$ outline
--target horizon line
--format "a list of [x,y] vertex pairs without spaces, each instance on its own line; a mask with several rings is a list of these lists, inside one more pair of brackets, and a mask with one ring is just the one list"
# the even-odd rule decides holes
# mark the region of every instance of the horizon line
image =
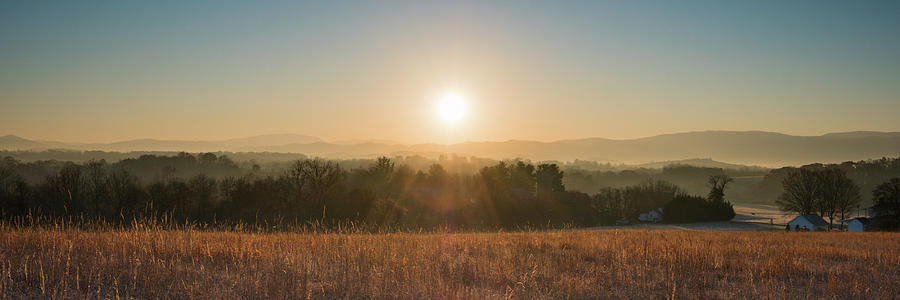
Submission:
[[502,140],[469,140],[453,143],[427,142],[402,142],[390,139],[380,138],[365,139],[361,138],[337,139],[326,139],[313,135],[298,133],[270,133],[245,136],[239,136],[222,139],[172,139],[147,137],[117,140],[107,142],[87,141],[81,141],[75,142],[25,137],[11,133],[5,134],[0,137],[12,137],[35,142],[47,142],[77,144],[110,144],[139,141],[193,142],[225,142],[235,140],[269,136],[300,136],[318,140],[310,143],[288,143],[279,145],[324,143],[325,144],[346,144],[350,145],[367,144],[376,144],[410,146],[419,145],[433,145],[450,146],[469,143],[490,143],[523,142],[546,143],[566,142],[595,139],[602,139],[614,141],[629,141],[670,135],[700,133],[762,133],[777,134],[796,137],[821,137],[834,134],[863,133],[892,134],[900,134],[900,131],[858,130],[847,131],[827,132],[817,135],[809,135],[793,134],[775,131],[757,130],[728,130],[711,129],[707,130],[679,131],[631,138],[611,138],[599,136],[592,136],[546,140],[513,138]]

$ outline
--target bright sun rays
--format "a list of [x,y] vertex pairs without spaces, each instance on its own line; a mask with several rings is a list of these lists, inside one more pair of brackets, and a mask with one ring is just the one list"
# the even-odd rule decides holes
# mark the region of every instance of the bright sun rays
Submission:
[[437,98],[436,107],[436,112],[442,123],[448,126],[454,126],[458,125],[464,121],[468,112],[468,107],[467,98],[458,92],[447,92]]

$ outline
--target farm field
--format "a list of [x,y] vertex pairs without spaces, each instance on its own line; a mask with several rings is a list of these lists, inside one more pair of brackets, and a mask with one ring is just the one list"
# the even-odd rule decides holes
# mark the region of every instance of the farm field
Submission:
[[0,233],[0,294],[4,298],[184,298],[213,299],[242,298],[470,298],[475,299],[614,298],[895,298],[900,292],[900,233],[809,233],[665,230],[579,230],[555,232],[493,233],[457,233],[331,234],[210,232],[185,230],[143,230],[96,232],[72,230],[3,229]]

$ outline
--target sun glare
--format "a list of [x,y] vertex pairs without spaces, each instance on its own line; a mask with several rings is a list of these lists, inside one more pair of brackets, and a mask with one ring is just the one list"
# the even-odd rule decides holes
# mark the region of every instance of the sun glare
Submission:
[[452,125],[458,124],[465,118],[467,110],[466,99],[460,93],[451,92],[442,95],[438,99],[436,109],[440,118],[445,124]]

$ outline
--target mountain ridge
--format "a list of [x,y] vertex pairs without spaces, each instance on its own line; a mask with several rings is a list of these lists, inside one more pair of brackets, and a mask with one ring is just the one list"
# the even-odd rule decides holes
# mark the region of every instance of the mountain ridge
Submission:
[[364,158],[401,153],[426,153],[430,154],[453,153],[461,155],[501,159],[518,157],[536,160],[554,160],[567,161],[576,159],[637,164],[658,161],[679,160],[688,157],[706,157],[718,160],[766,166],[793,165],[817,162],[838,162],[900,155],[900,132],[857,131],[829,133],[818,136],[797,136],[765,131],[732,131],[711,130],[664,134],[632,139],[612,139],[597,137],[559,140],[550,142],[521,140],[491,141],[470,141],[453,144],[422,143],[418,144],[395,144],[381,143],[376,140],[355,140],[340,142],[329,142],[313,136],[294,134],[274,134],[210,141],[139,139],[107,143],[72,143],[32,140],[13,135],[0,136],[0,150],[42,150],[53,149],[119,151],[167,151],[212,152],[216,151],[300,153],[329,158]]

